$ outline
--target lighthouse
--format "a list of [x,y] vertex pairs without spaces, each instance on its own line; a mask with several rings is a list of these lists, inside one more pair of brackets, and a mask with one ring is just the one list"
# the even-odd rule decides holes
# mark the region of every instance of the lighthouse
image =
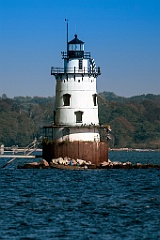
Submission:
[[[61,52],[63,63],[63,67],[51,67],[51,75],[55,76],[56,84],[55,104],[53,125],[44,127],[46,137],[49,142],[43,144],[44,150],[44,154],[45,159],[48,159],[56,157],[63,157],[67,156],[73,158],[82,158],[98,165],[100,162],[108,160],[108,145],[107,141],[102,141],[100,132],[109,130],[103,126],[100,126],[99,122],[98,113],[97,88],[97,77],[101,74],[100,67],[96,67],[95,61],[91,56],[90,52],[85,52],[84,42],[75,34],[74,38],[70,41],[68,41],[68,28],[67,31],[67,48],[66,52]],[[49,141],[49,132],[51,137]]]
[[[78,39],[78,35],[75,35],[74,39],[69,42],[68,41],[67,52],[62,52],[62,57],[64,60],[64,68],[51,68],[51,75],[54,75],[56,79],[56,98],[54,116],[54,124],[58,125],[60,128],[55,129],[55,140],[60,141],[68,140],[69,141],[94,141],[99,142],[100,140],[99,130],[95,126],[99,126],[98,111],[97,95],[96,84],[96,79],[99,74],[100,76],[100,68],[97,69],[94,61],[91,57],[89,52],[84,52],[84,42]],[[63,126],[67,127],[64,132]]]

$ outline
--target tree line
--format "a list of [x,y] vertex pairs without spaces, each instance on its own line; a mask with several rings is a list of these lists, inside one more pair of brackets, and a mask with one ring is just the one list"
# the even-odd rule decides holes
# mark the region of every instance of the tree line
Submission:
[[[160,149],[160,95],[155,95],[151,94],[136,96],[128,98],[118,96],[111,92],[98,93],[99,117],[100,124],[110,125],[112,132],[112,138],[109,142],[110,147],[121,148],[119,147],[140,148],[149,148]],[[23,97],[21,96],[10,99],[4,93],[0,99],[0,145],[11,146],[16,145],[23,146],[27,146],[35,137],[38,138],[42,135],[42,130],[43,126],[51,125],[53,122],[53,114],[55,97]]]

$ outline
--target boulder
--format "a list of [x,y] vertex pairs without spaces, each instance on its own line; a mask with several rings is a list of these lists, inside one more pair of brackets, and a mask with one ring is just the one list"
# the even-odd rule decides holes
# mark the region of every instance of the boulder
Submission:
[[132,165],[132,163],[128,161],[128,162],[123,163],[123,166],[130,165]]
[[102,167],[107,166],[111,165],[110,164],[110,162],[107,162],[105,161],[101,163],[101,165]]
[[57,164],[62,164],[60,163],[64,160],[63,159],[62,157],[58,157],[60,158],[52,159],[52,163]]
[[113,165],[122,165],[122,162],[116,161],[112,162]]
[[138,166],[142,166],[142,164],[140,163],[135,164]]
[[65,158],[64,156],[64,165],[69,165],[71,158],[66,156]]
[[88,162],[87,160],[86,165],[91,165],[92,164],[89,160]]
[[47,167],[49,166],[48,162],[44,159],[39,163]]
[[56,164],[58,164],[58,161],[54,159],[52,159],[51,163]]
[[85,161],[81,159],[77,159],[77,163],[80,165],[83,165]]

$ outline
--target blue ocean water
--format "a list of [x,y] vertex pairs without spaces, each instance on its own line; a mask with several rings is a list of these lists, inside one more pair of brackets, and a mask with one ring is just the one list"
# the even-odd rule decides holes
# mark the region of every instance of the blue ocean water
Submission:
[[[155,240],[160,239],[160,171],[156,169],[134,169],[126,170],[122,169],[96,170],[73,171],[50,169],[16,169],[17,164],[22,163],[27,160],[16,160],[5,168],[0,170],[0,239],[24,240],[59,239],[71,240],[73,239],[86,240],[90,239],[99,240],[119,240],[142,239]],[[112,161],[127,161],[160,164],[160,152],[110,152],[109,157]],[[3,165],[7,159],[0,159],[0,164]]]

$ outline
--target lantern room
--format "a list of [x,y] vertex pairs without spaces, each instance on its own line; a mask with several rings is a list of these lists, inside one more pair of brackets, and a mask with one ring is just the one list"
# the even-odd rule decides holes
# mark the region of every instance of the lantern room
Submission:
[[68,54],[69,58],[80,58],[84,57],[84,42],[78,39],[76,34],[75,37],[75,38],[69,42],[68,43]]

